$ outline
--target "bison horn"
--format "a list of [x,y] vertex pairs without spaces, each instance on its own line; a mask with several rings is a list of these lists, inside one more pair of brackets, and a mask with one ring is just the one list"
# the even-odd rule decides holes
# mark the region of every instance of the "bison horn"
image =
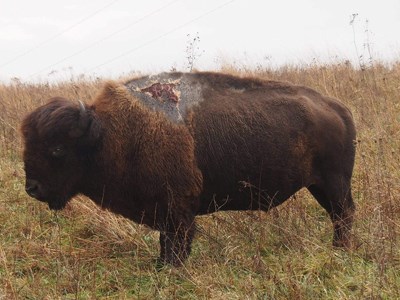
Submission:
[[80,100],[78,100],[79,105],[80,109],[80,113],[81,115],[86,113],[86,109],[83,102]]
[[90,118],[84,104],[81,100],[78,100],[79,108],[79,118],[77,126],[71,129],[69,133],[70,137],[76,138],[81,137],[86,131],[89,125]]

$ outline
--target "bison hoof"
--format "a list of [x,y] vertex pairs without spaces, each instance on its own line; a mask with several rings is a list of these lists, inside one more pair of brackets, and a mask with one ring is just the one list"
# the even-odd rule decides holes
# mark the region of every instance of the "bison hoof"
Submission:
[[160,271],[166,267],[170,266],[175,267],[181,267],[183,264],[182,260],[176,257],[172,258],[165,258],[159,257],[156,261],[156,268],[159,272]]
[[334,240],[333,243],[333,247],[342,249],[347,250],[351,250],[352,248],[352,244],[350,240]]

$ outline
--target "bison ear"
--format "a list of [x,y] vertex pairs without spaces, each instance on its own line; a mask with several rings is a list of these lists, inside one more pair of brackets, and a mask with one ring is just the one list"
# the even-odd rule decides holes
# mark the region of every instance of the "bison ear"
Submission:
[[101,131],[101,127],[94,113],[91,109],[86,107],[82,101],[78,100],[79,110],[79,117],[78,121],[75,126],[71,128],[68,135],[72,138],[80,139],[81,144],[88,146],[94,146],[100,137]]

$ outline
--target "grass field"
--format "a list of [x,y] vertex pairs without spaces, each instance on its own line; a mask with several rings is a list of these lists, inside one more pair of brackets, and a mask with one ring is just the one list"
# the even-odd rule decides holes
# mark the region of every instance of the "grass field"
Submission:
[[400,61],[387,66],[376,64],[361,71],[344,62],[328,65],[289,66],[274,70],[251,70],[237,66],[224,66],[221,71],[241,75],[252,75],[268,79],[289,81],[293,83],[310,86],[323,93],[341,99],[353,112],[358,132],[356,164],[353,179],[353,193],[357,208],[353,233],[354,249],[348,252],[332,248],[331,243],[332,231],[330,219],[325,212],[306,191],[302,191],[283,205],[267,213],[257,212],[222,212],[198,218],[199,230],[194,242],[192,254],[184,266],[178,269],[167,267],[157,271],[155,263],[159,251],[158,233],[97,208],[90,200],[79,197],[70,202],[66,209],[58,213],[50,212],[46,205],[28,197],[25,192],[19,128],[22,117],[49,97],[57,95],[75,99],[89,100],[102,83],[99,79],[82,78],[54,84],[26,84],[15,80],[8,85],[0,83],[0,299],[400,299]]

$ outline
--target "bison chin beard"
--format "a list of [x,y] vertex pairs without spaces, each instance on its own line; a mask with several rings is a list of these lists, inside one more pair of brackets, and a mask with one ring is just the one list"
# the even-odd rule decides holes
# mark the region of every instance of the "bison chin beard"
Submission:
[[75,186],[64,186],[64,188],[57,190],[59,191],[58,193],[52,192],[48,193],[50,194],[48,198],[47,197],[47,201],[49,208],[49,209],[57,211],[60,210],[64,209],[66,205],[69,201],[71,199],[78,194],[78,193],[74,187]]
[[64,209],[67,203],[70,198],[68,197],[61,197],[48,201],[48,203],[49,209],[57,211],[58,210],[60,210]]

